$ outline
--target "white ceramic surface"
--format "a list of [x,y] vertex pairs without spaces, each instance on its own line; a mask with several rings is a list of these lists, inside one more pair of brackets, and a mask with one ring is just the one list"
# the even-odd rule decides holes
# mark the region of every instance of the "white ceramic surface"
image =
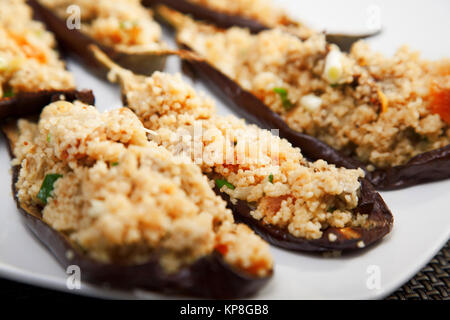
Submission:
[[[382,195],[394,214],[395,220],[394,231],[378,244],[360,253],[333,258],[290,252],[272,248],[276,261],[275,277],[255,298],[282,299],[371,299],[382,298],[403,284],[423,267],[450,238],[450,180],[392,192],[383,192]],[[390,55],[402,44],[409,44],[412,48],[420,50],[425,58],[438,58],[450,56],[450,43],[447,36],[450,31],[450,4],[449,0],[415,1],[408,0],[386,1],[347,0],[343,1],[321,0],[310,1],[274,0],[279,4],[286,7],[291,14],[320,30],[362,32],[374,26],[373,14],[379,12],[383,34],[369,41],[374,49]],[[67,276],[51,255],[28,231],[22,224],[11,194],[9,157],[3,140],[0,144],[0,239],[0,276],[6,278],[50,288],[67,291],[66,282]],[[116,87],[101,81],[85,71],[75,61],[69,61],[69,68],[74,72],[80,88],[92,88],[96,95],[97,105],[101,111],[121,106],[119,94]],[[105,288],[100,288],[83,283],[81,289],[70,291],[77,294],[114,298],[168,298],[157,294],[141,291],[118,291]],[[167,72],[180,72],[179,63],[176,58],[170,58]],[[377,273],[380,277],[380,288],[374,288],[366,283]],[[230,110],[216,98],[220,114],[229,114]],[[207,91],[199,82],[196,86],[199,90]]]

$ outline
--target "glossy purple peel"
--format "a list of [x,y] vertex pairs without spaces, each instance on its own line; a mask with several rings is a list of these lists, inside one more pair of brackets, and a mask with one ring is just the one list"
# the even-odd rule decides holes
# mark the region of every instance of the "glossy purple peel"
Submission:
[[[214,25],[219,28],[225,29],[235,27],[247,28],[252,33],[258,33],[272,28],[257,20],[243,16],[218,11],[208,7],[193,3],[188,0],[143,0],[142,3],[144,6],[151,7],[157,5],[164,5],[172,9],[191,16],[196,20],[203,21]],[[326,33],[325,35],[328,42],[336,44],[344,51],[349,51],[353,43],[359,40],[371,37],[380,34],[381,30],[373,32],[353,35],[349,34],[338,33],[334,34],[330,33]],[[298,23],[289,19],[286,17],[280,24],[286,26],[293,25],[297,25]]]
[[13,97],[0,99],[0,120],[10,117],[19,117],[37,113],[47,105],[54,101],[59,100],[59,96],[64,96],[68,101],[79,100],[89,104],[95,104],[95,99],[93,93],[89,90],[80,91],[74,90],[43,90],[36,92],[20,92],[14,95]]
[[235,26],[247,28],[253,33],[257,33],[269,29],[269,28],[260,22],[252,19],[237,15],[233,15],[213,10],[207,7],[196,4],[189,1],[181,0],[142,0],[142,5],[149,7],[162,4],[182,13],[191,15],[195,19],[211,23],[220,28],[226,29]]

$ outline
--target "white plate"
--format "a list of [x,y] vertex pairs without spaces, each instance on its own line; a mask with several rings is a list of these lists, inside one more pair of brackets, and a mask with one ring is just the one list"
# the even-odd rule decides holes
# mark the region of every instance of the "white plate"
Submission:
[[[254,298],[279,299],[374,299],[384,297],[400,286],[420,270],[448,240],[450,235],[450,180],[392,192],[383,192],[382,195],[394,214],[395,220],[393,232],[378,244],[360,253],[334,258],[325,258],[320,256],[290,252],[274,248],[272,250],[276,260],[275,278]],[[407,43],[413,48],[422,51],[424,57],[435,58],[450,56],[450,46],[447,35],[450,30],[450,21],[447,16],[450,11],[450,2],[445,0],[425,1],[331,1],[321,0],[312,1],[278,0],[280,4],[288,8],[290,13],[322,30],[362,32],[375,23],[373,14],[381,13],[382,36],[369,40],[374,48],[390,55],[400,44]],[[0,142],[0,202],[2,206],[0,213],[0,276],[23,282],[69,292],[66,286],[67,275],[51,255],[28,231],[22,224],[11,194],[9,160],[4,142]],[[80,87],[94,89],[99,109],[104,110],[121,106],[117,88],[94,78],[71,60],[69,66],[74,72]],[[118,291],[105,288],[100,288],[83,283],[81,289],[72,291],[79,294],[115,298],[168,298],[158,294],[140,291]],[[179,62],[174,58],[170,58],[168,72],[180,71]],[[231,112],[218,100],[219,113],[226,114]],[[201,84],[195,84],[199,90],[206,90]],[[378,275],[380,282],[374,281]]]

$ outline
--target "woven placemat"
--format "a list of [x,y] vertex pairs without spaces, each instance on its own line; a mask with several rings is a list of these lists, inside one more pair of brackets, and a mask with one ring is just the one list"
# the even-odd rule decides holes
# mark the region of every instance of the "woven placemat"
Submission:
[[449,290],[450,284],[450,256],[449,241],[446,245],[417,275],[387,298],[389,300],[405,300],[409,299],[418,300],[450,300]]

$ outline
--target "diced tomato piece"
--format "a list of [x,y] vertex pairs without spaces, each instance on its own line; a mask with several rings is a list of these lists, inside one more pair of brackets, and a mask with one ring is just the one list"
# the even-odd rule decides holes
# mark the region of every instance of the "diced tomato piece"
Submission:
[[431,91],[430,98],[430,109],[432,113],[437,114],[446,122],[450,125],[450,88],[445,88],[447,89],[433,87]]
[[39,63],[45,64],[47,60],[47,58],[44,52],[43,52],[31,45],[23,35],[13,34],[15,33],[10,33],[11,36],[15,41],[21,48],[24,53],[27,57],[36,59]]
[[223,255],[226,255],[228,251],[228,249],[227,245],[223,244],[218,244],[215,249],[217,250],[215,251],[217,251]]

